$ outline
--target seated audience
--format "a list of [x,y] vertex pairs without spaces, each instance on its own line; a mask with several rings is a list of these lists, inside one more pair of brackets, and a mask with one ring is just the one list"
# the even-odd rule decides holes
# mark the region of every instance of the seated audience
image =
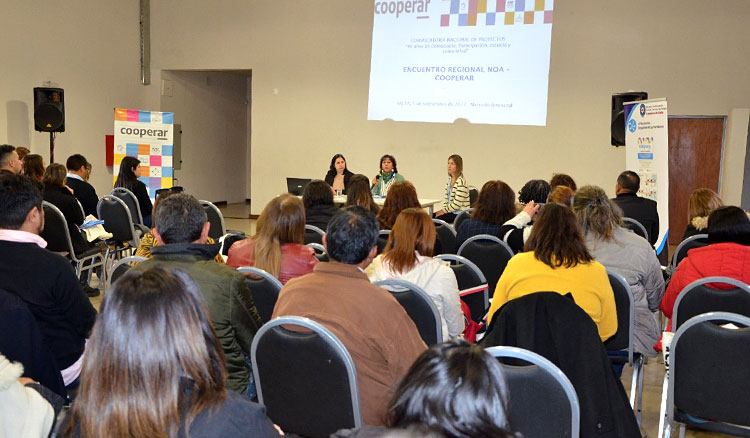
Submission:
[[399,181],[392,185],[386,198],[383,207],[377,215],[380,225],[380,230],[390,230],[393,226],[399,213],[406,208],[421,208],[415,187],[409,181]]
[[4,144],[6,145],[0,145],[0,171],[3,171],[15,174],[21,174],[23,165],[16,150],[15,146]]
[[421,209],[411,208],[402,211],[398,216],[383,253],[375,258],[365,271],[372,282],[390,279],[400,279],[416,284],[428,294],[436,306],[441,318],[443,340],[447,340],[461,334],[465,327],[457,281],[452,269],[439,260],[432,258],[436,234],[436,229],[428,214]]
[[152,203],[146,185],[137,178],[141,178],[141,167],[138,158],[127,156],[122,159],[118,176],[113,187],[122,187],[128,189],[136,196],[140,209],[144,224],[148,227],[152,227]]
[[635,328],[634,333],[635,351],[650,357],[656,356],[657,352],[652,348],[660,336],[660,328],[652,313],[658,310],[664,291],[664,281],[659,261],[651,245],[644,239],[623,226],[621,211],[611,203],[603,189],[595,186],[584,186],[576,192],[573,208],[585,237],[586,246],[594,259],[610,270],[624,277],[630,287],[634,300]]
[[354,173],[348,170],[345,158],[342,154],[335,154],[332,159],[329,170],[324,179],[330,188],[334,191],[338,190],[343,194],[347,194],[347,190],[349,186],[350,180]]
[[262,407],[227,389],[227,366],[220,342],[209,318],[210,310],[204,301],[198,286],[186,273],[170,267],[156,267],[142,272],[131,270],[114,283],[103,300],[101,317],[94,327],[83,366],[80,390],[72,408],[72,413],[64,435],[83,438],[94,437],[275,437],[279,435]]
[[380,209],[374,201],[370,188],[370,184],[366,176],[361,174],[357,174],[351,177],[347,192],[347,200],[344,207],[355,206],[361,206],[369,210],[375,215],[377,215]]
[[[691,249],[680,263],[670,280],[663,298],[660,307],[665,316],[672,318],[674,304],[677,298],[684,288],[692,282],[705,277],[720,276],[729,277],[750,284],[750,220],[743,210],[735,206],[725,206],[712,211],[708,218],[708,246]],[[732,286],[718,283],[710,286],[719,289],[733,288]],[[668,332],[672,325],[670,320]]]
[[[498,233],[515,253],[522,251],[524,245],[528,239],[533,228],[532,222],[535,215],[543,204],[536,204],[534,200],[529,200],[522,210],[514,217],[505,222]],[[546,203],[556,203],[571,208],[574,195],[573,190],[566,186],[557,186],[548,194]]]
[[532,201],[536,204],[541,204],[545,203],[551,190],[550,186],[545,180],[529,180],[518,193],[518,200],[520,204],[525,205]]
[[616,205],[620,207],[623,212],[623,216],[634,219],[644,226],[649,236],[649,242],[653,245],[656,243],[659,235],[659,219],[656,202],[647,198],[640,197],[636,194],[640,188],[640,178],[638,174],[632,171],[624,171],[618,176],[615,189],[616,194],[616,198],[612,199]]
[[489,234],[495,236],[499,236],[499,232],[503,223],[512,218],[515,212],[514,197],[513,191],[504,181],[494,180],[486,182],[479,193],[476,204],[470,218],[463,221],[457,231],[456,248],[459,248],[465,241],[474,236],[481,234]]
[[388,402],[398,381],[414,361],[426,348],[413,322],[403,308],[389,292],[372,284],[363,270],[376,256],[378,229],[376,217],[363,207],[355,206],[341,210],[331,221],[323,240],[331,261],[317,264],[312,273],[289,281],[281,291],[272,318],[290,315],[309,318],[323,325],[341,340],[353,359],[356,368],[364,425],[383,425]]
[[38,181],[42,181],[46,167],[42,156],[37,154],[28,154],[23,161],[23,165],[22,174],[35,179]]
[[69,387],[75,386],[80,372],[86,339],[96,319],[96,312],[83,290],[68,259],[44,249],[47,243],[39,236],[44,224],[41,184],[23,176],[6,173],[0,173],[0,283],[5,290],[24,301],[35,318],[45,344],[53,354],[61,372],[64,384]]
[[156,226],[152,231],[159,244],[151,249],[152,259],[139,263],[134,269],[145,271],[159,264],[175,267],[185,271],[198,285],[205,301],[213,324],[226,356],[228,373],[227,387],[236,392],[252,395],[255,387],[251,379],[252,371],[246,359],[249,355],[253,337],[262,324],[244,277],[233,268],[213,262],[219,251],[220,244],[208,245],[206,241],[210,226],[203,208],[197,199],[181,192],[161,201],[155,219]]
[[463,173],[463,162],[461,156],[453,154],[448,158],[448,173],[449,179],[446,185],[445,197],[442,203],[442,208],[433,215],[438,219],[451,223],[455,220],[456,212],[467,209],[471,207],[470,202],[469,188]]
[[66,174],[66,170],[64,166],[57,163],[53,163],[48,166],[43,176],[44,189],[43,196],[44,200],[52,204],[60,210],[65,218],[75,253],[80,254],[94,246],[89,243],[81,232],[78,227],[83,224],[84,220],[83,214],[79,205],[71,189],[64,184]]
[[302,202],[299,198],[289,194],[282,194],[269,202],[259,216],[256,226],[256,235],[235,243],[229,248],[227,264],[235,269],[242,266],[249,266],[262,269],[280,280],[284,284],[293,278],[310,273],[318,262],[313,249],[304,245],[304,236],[305,214]]
[[708,222],[708,217],[710,213],[718,208],[723,207],[723,202],[716,192],[710,189],[704,188],[699,188],[694,191],[689,198],[688,207],[688,223],[684,234],[682,240],[697,234],[702,234],[706,233]]
[[305,224],[315,226],[325,231],[330,220],[340,209],[334,204],[333,195],[328,184],[320,180],[314,180],[307,184],[303,192],[302,199],[305,209]]
[[523,207],[515,217],[506,221],[503,225],[499,232],[500,237],[506,242],[515,253],[522,251],[524,246],[530,235],[532,229],[531,224],[534,217],[540,206],[546,203],[551,190],[550,186],[546,181],[540,180],[529,180],[523,187],[519,193],[518,201]]
[[66,164],[67,172],[65,184],[73,190],[75,196],[81,204],[86,215],[98,217],[96,209],[99,198],[93,186],[87,182],[90,174],[90,164],[83,155],[75,154],[68,157]]
[[22,162],[24,161],[26,156],[30,154],[30,150],[28,148],[20,146],[15,149],[18,155],[18,159]]
[[566,174],[560,173],[554,173],[549,183],[551,190],[558,186],[566,186],[570,188],[573,192],[577,192],[577,186],[575,182],[571,176]]
[[405,179],[402,175],[398,173],[395,157],[387,154],[381,157],[380,162],[380,171],[372,181],[371,191],[373,196],[384,197],[386,196],[391,186],[394,182],[405,181]]
[[575,192],[569,186],[558,185],[552,189],[547,198],[547,203],[557,203],[564,206],[568,207],[572,207]]
[[508,263],[497,284],[488,315],[488,322],[502,305],[513,299],[541,291],[548,291],[563,294],[571,293],[577,305],[589,314],[598,327],[599,334],[603,342],[617,332],[617,317],[614,295],[604,266],[595,261],[587,249],[575,215],[569,208],[553,203],[544,206],[541,210],[523,252],[516,255]]

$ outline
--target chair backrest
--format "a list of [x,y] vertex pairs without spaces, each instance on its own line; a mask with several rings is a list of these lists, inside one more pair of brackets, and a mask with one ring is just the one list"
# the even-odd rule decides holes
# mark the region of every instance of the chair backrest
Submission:
[[[750,317],[750,286],[738,280],[727,277],[707,277],[692,282],[680,292],[675,302],[672,315],[673,323],[673,331],[677,330],[684,322],[695,316],[708,312],[730,312]],[[729,289],[718,289],[710,287],[707,284],[728,284],[735,287]]]
[[472,319],[476,322],[481,322],[489,309],[489,295],[487,282],[481,270],[472,262],[464,257],[450,254],[442,254],[434,257],[434,258],[450,262],[450,266],[455,275],[461,295],[461,300],[466,303],[471,312]]
[[217,240],[226,234],[226,230],[225,221],[223,215],[216,205],[206,200],[199,201],[205,210],[210,227],[208,235],[213,239]]
[[119,260],[110,268],[109,273],[107,279],[107,286],[105,290],[108,290],[112,283],[116,281],[123,275],[131,268],[137,264],[144,261],[148,260],[148,257],[136,256],[129,256],[123,258]]
[[[510,403],[508,416],[511,429],[522,434],[524,438],[563,437],[578,438],[580,426],[580,407],[578,398],[572,384],[562,371],[547,359],[531,351],[515,347],[499,346],[487,348],[487,352],[499,359],[509,388]],[[502,361],[508,358],[514,359],[513,364],[520,360],[526,362],[526,366],[509,365]]]
[[647,231],[643,225],[639,222],[633,218],[623,217],[622,219],[625,226],[632,231],[638,235],[649,241],[649,236]]
[[330,261],[327,251],[323,245],[318,243],[309,243],[305,245],[314,249],[315,253],[315,257],[321,262],[326,262]]
[[402,280],[391,279],[375,282],[374,284],[389,291],[404,308],[406,312],[414,322],[424,342],[429,346],[437,344],[442,342],[442,325],[440,316],[434,303],[427,293],[415,284]]
[[459,213],[454,220],[453,225],[455,231],[457,232],[460,230],[460,226],[464,220],[469,219],[471,216],[471,212],[473,212],[475,208],[469,208]]
[[84,209],[80,201],[76,198],[77,205],[78,205],[81,212],[83,218],[85,219],[87,215],[86,214]]
[[271,318],[282,285],[280,281],[267,272],[261,269],[253,267],[240,267],[236,270],[243,274],[253,297],[254,304],[263,323],[268,322]]
[[470,206],[471,207],[473,208],[478,198],[479,191],[474,187],[472,185],[469,190]]
[[681,242],[676,249],[672,259],[672,272],[674,272],[681,261],[687,256],[687,252],[692,249],[709,245],[707,241],[708,237],[708,234],[698,234],[691,236]]
[[611,270],[607,269],[610,284],[613,289],[616,307],[618,328],[616,333],[604,343],[605,347],[609,350],[628,350],[628,363],[633,364],[634,344],[634,323],[635,319],[634,308],[634,298],[630,286],[624,278]]
[[[667,415],[670,421],[674,419],[675,409],[698,417],[741,426],[750,426],[750,418],[748,411],[750,404],[750,374],[747,369],[750,358],[750,317],[727,312],[709,312],[689,319],[678,329],[670,345],[670,377],[668,385],[667,406]],[[716,324],[718,321],[731,323],[742,328],[738,329],[724,328]]]
[[440,219],[433,219],[441,246],[441,253],[446,254],[455,254],[456,248],[456,232],[450,224]]
[[43,200],[43,209],[45,222],[44,227],[40,235],[47,243],[46,249],[58,253],[66,253],[67,256],[75,257],[70,234],[66,219],[61,211],[55,205]]
[[104,221],[103,225],[106,231],[112,234],[115,241],[120,242],[128,242],[134,247],[138,246],[135,230],[129,208],[120,198],[110,195],[105,195],[99,201],[97,205],[97,215],[99,219]]
[[325,231],[316,226],[305,224],[305,230],[304,243],[306,244],[313,243],[322,244],[322,238],[325,233]]
[[378,234],[377,245],[377,254],[381,254],[385,248],[387,244],[388,239],[391,232],[391,230],[380,230]]
[[307,318],[289,316],[275,319],[263,325],[253,339],[251,350],[251,358],[259,402],[264,405],[271,420],[286,432],[314,438],[326,438],[336,430],[361,427],[362,421],[358,385],[354,363],[349,353],[341,341],[325,327]]
[[139,204],[137,198],[132,191],[126,188],[122,187],[116,187],[111,191],[110,195],[115,196],[121,199],[127,206],[130,212],[133,222],[137,224],[143,224],[143,219]]
[[487,281],[489,288],[489,294],[490,298],[494,295],[494,291],[498,281],[508,262],[514,255],[510,247],[498,237],[486,234],[480,234],[467,239],[459,248],[457,254],[470,260],[477,265],[484,275]]

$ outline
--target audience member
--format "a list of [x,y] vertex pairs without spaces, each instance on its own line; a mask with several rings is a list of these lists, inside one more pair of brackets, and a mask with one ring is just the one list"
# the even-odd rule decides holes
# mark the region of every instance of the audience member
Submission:
[[616,197],[612,200],[621,208],[624,217],[634,219],[644,226],[648,234],[651,245],[656,244],[659,234],[659,219],[656,202],[650,199],[639,197],[637,193],[640,187],[640,178],[637,173],[628,170],[623,172],[618,176],[615,189]]
[[519,192],[518,200],[521,204],[525,205],[532,201],[536,204],[541,204],[545,203],[551,190],[550,184],[543,180],[529,180],[522,188]]
[[596,323],[600,336],[603,341],[615,334],[617,330],[617,317],[614,295],[604,266],[595,261],[587,249],[575,215],[570,208],[553,203],[546,205],[541,210],[523,252],[518,254],[509,261],[497,284],[488,315],[489,322],[497,310],[505,303],[516,298],[541,291],[549,291],[561,294],[571,293],[575,301]]
[[548,199],[550,194],[550,186],[546,181],[540,180],[529,180],[523,187],[519,193],[519,201],[523,208],[512,218],[506,221],[498,232],[499,236],[507,243],[514,253],[522,251],[526,242],[531,234],[532,228],[531,224],[535,215]]
[[370,187],[370,184],[366,176],[361,174],[357,174],[350,178],[350,183],[347,189],[347,200],[344,207],[355,206],[361,206],[369,210],[375,215],[377,215],[380,209],[373,199]]
[[22,161],[22,162],[25,160],[26,156],[30,154],[30,150],[28,148],[20,146],[15,149],[18,155],[18,159]]
[[44,225],[41,184],[23,176],[0,172],[0,282],[5,290],[24,301],[35,318],[43,337],[44,343],[54,356],[66,386],[75,387],[80,372],[85,342],[96,317],[96,311],[84,293],[72,267],[67,259],[44,249],[46,243],[39,235]]
[[547,203],[556,203],[570,208],[572,206],[575,193],[569,186],[558,185],[552,189],[548,196]]
[[371,191],[373,196],[385,197],[394,182],[405,181],[405,179],[402,175],[398,173],[396,159],[391,155],[386,154],[381,157],[380,162],[380,171],[372,181]]
[[22,171],[22,162],[21,162],[14,146],[5,144],[6,145],[0,145],[0,171],[4,171],[9,172],[15,174],[20,174]]
[[349,186],[350,180],[354,173],[348,170],[345,158],[342,154],[335,154],[332,158],[329,170],[324,179],[325,181],[332,190],[337,190],[346,195]]
[[398,380],[402,377],[413,362],[426,348],[413,322],[402,307],[389,292],[370,283],[363,270],[375,256],[378,231],[377,221],[374,215],[363,207],[355,206],[344,209],[331,220],[323,240],[331,261],[317,264],[311,274],[291,280],[281,291],[272,317],[292,315],[306,317],[323,325],[341,340],[353,358],[356,367],[364,424],[369,425],[383,425],[387,403]]
[[406,208],[421,208],[415,187],[409,181],[398,181],[391,186],[385,200],[383,207],[377,215],[380,225],[380,229],[385,230],[390,230],[393,226],[399,213]]
[[147,189],[144,183],[137,178],[141,178],[141,167],[138,158],[127,156],[122,159],[118,176],[115,183],[114,188],[122,187],[131,191],[137,198],[143,220],[144,225],[152,227],[152,203]]
[[66,170],[64,166],[57,163],[53,163],[48,166],[44,174],[43,180],[44,186],[43,196],[44,200],[52,204],[60,210],[65,218],[75,253],[80,254],[93,247],[84,237],[78,227],[84,223],[84,217],[80,207],[71,189],[64,185]]
[[22,162],[23,162],[22,174],[35,179],[38,181],[42,181],[46,167],[42,156],[37,154],[28,154]]
[[323,181],[319,180],[314,180],[307,184],[303,192],[302,199],[305,209],[305,224],[312,225],[324,230],[326,229],[329,221],[339,210],[334,203],[333,194],[330,189],[330,186]]
[[577,192],[577,186],[575,182],[571,176],[566,174],[560,173],[554,173],[549,183],[551,190],[558,186],[565,186],[570,188],[573,192]]
[[402,211],[398,216],[383,253],[375,258],[365,271],[372,282],[390,279],[401,279],[415,284],[424,290],[431,298],[440,314],[443,339],[449,339],[460,335],[465,327],[457,281],[452,269],[439,260],[432,258],[436,234],[436,229],[428,214],[421,209],[411,208]]
[[230,267],[252,266],[262,269],[280,280],[284,284],[293,278],[310,273],[318,262],[313,249],[304,245],[304,236],[305,214],[302,202],[299,198],[289,194],[282,194],[269,202],[259,216],[256,226],[256,236],[236,242],[229,248],[227,263]]
[[624,277],[630,287],[634,300],[635,328],[634,333],[635,351],[644,355],[652,357],[658,354],[653,348],[659,337],[660,328],[652,313],[658,310],[664,291],[664,281],[659,262],[651,245],[643,238],[623,227],[621,212],[618,207],[612,205],[604,190],[595,186],[584,186],[576,192],[573,208],[585,237],[586,246],[594,259],[610,270]]
[[694,191],[689,198],[688,207],[688,220],[687,227],[683,236],[682,240],[697,234],[701,234],[705,233],[708,225],[708,217],[710,213],[718,208],[723,207],[723,202],[716,192],[707,188],[699,188]]
[[66,428],[66,436],[87,438],[109,436],[116,437],[275,437],[279,435],[262,407],[226,389],[227,368],[220,340],[209,319],[210,312],[202,298],[200,289],[186,273],[169,267],[156,267],[143,272],[131,271],[115,282],[103,300],[101,317],[94,327],[83,368],[80,390],[73,406],[70,422]]
[[184,270],[199,286],[208,308],[211,319],[226,356],[228,373],[227,387],[236,392],[241,393],[255,390],[251,381],[252,372],[246,359],[250,354],[250,349],[253,337],[262,323],[253,302],[252,296],[243,276],[229,266],[218,264],[213,261],[219,251],[219,244],[209,245],[205,244],[210,226],[204,210],[198,201],[192,196],[180,192],[161,201],[155,219],[156,226],[152,231],[159,245],[151,249],[153,259],[137,264],[136,269],[146,270],[159,264],[169,265]]
[[442,209],[434,213],[436,218],[452,223],[455,219],[457,212],[470,208],[470,201],[469,188],[463,173],[463,161],[461,156],[455,154],[448,157],[448,173],[449,179],[446,185],[445,196],[442,203]]
[[83,155],[77,154],[69,156],[66,162],[67,174],[65,183],[68,187],[72,188],[75,196],[81,204],[84,210],[85,215],[90,215],[98,218],[96,210],[99,198],[93,186],[87,182],[90,172],[90,164]]
[[498,236],[501,227],[504,222],[513,217],[515,211],[513,190],[503,181],[493,180],[485,183],[479,193],[475,207],[470,218],[463,221],[457,231],[457,235],[456,248],[458,248],[467,240],[475,235],[484,234],[489,234],[494,236]]

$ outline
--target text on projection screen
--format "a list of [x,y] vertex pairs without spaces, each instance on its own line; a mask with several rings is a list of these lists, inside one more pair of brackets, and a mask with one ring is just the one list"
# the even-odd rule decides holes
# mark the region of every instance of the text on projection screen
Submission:
[[375,0],[368,112],[368,119],[425,122],[452,122],[462,117],[473,123],[546,126],[547,103],[553,0]]

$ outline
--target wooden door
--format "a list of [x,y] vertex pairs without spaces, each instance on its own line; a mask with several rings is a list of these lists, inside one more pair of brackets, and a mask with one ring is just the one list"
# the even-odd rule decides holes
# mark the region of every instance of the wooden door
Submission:
[[679,245],[686,228],[688,201],[691,194],[696,188],[709,188],[719,193],[719,187],[721,163],[726,116],[670,116],[668,120],[669,160],[669,245]]

